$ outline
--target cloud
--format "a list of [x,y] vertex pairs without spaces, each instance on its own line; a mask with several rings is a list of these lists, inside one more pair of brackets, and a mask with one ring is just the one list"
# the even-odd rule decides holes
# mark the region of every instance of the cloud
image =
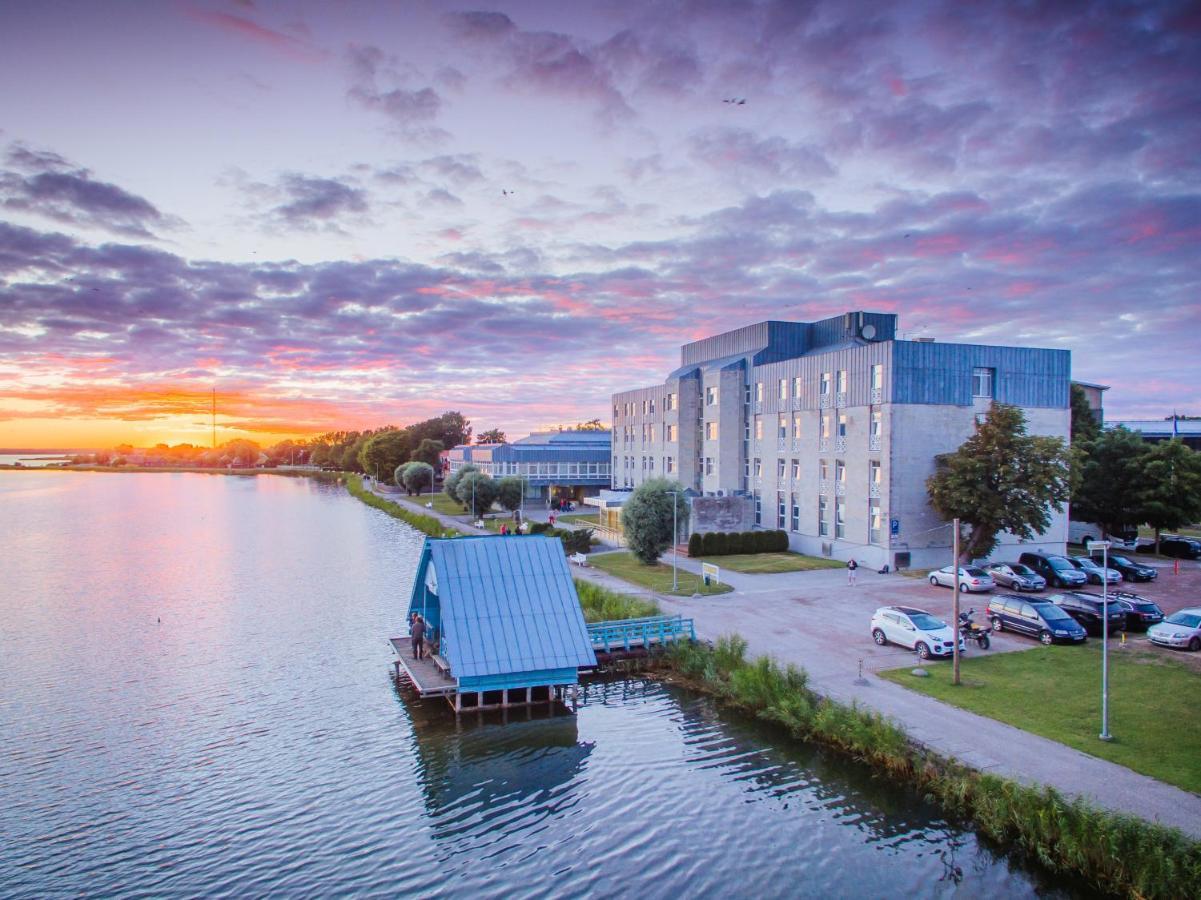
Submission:
[[212,10],[205,10],[189,6],[184,8],[186,13],[191,17],[226,33],[235,35],[261,46],[265,47],[296,61],[307,62],[317,62],[326,58],[328,54],[310,43],[261,25],[246,17]]
[[411,140],[436,141],[446,138],[446,132],[433,124],[442,110],[443,102],[441,95],[430,86],[411,88],[406,86],[380,87],[379,82],[384,79],[398,81],[400,76],[389,63],[387,56],[379,47],[368,45],[351,45],[345,53],[352,77],[352,84],[347,93],[348,98],[361,107],[384,116],[399,133]]
[[315,220],[328,222],[348,213],[364,213],[368,208],[365,192],[336,179],[312,177],[293,173],[283,176],[280,183],[289,200],[272,210],[273,215],[292,225],[303,226],[310,224]]
[[751,173],[777,179],[797,181],[834,176],[835,170],[827,158],[814,146],[793,143],[779,136],[759,137],[749,130],[729,127],[704,129],[690,138],[690,151],[693,158],[719,171],[735,177],[743,173]]
[[21,145],[14,145],[7,151],[6,160],[12,169],[0,169],[0,205],[7,209],[41,216],[63,223],[89,228],[97,228],[129,236],[153,238],[152,228],[172,227],[177,223],[160,212],[152,203],[113,184],[96,180],[89,170],[72,166],[63,156],[50,152],[31,150]]

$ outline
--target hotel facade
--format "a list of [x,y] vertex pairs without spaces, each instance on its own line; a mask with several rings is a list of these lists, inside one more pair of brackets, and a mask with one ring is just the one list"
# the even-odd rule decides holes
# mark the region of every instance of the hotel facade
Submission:
[[[925,484],[940,454],[954,451],[967,439],[994,400],[1022,408],[1030,433],[1070,438],[1070,352],[1061,350],[897,340],[895,314],[854,312],[812,323],[767,321],[682,346],[681,364],[661,385],[613,394],[612,488],[629,489],[654,476],[675,479],[699,496],[741,498],[757,527],[787,530],[792,550],[859,562],[876,567],[943,566],[950,561],[951,529],[930,507]],[[1028,549],[1065,550],[1067,515],[1055,515],[1045,535],[1021,545],[1006,533],[993,558],[1006,559]],[[693,519],[692,530],[714,530]]]

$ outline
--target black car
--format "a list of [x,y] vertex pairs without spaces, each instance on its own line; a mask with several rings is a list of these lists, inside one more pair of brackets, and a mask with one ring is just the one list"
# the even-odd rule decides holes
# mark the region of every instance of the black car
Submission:
[[[1162,535],[1159,544],[1159,555],[1183,559],[1201,559],[1201,541],[1186,537]],[[1137,545],[1138,552],[1154,553],[1156,549],[1154,541]]]
[[1066,612],[1054,603],[1041,599],[1030,599],[1014,594],[1001,594],[990,597],[986,613],[995,632],[1009,630],[1037,637],[1042,643],[1048,645],[1054,642],[1080,643],[1087,639],[1086,630]]
[[[1050,595],[1047,599],[1057,605],[1083,626],[1089,634],[1099,636],[1103,634],[1102,611],[1105,607],[1102,596],[1082,591],[1069,591]],[[1117,599],[1109,599],[1107,606],[1108,630],[1111,635],[1126,629],[1126,615]]]
[[1034,552],[1023,552],[1019,558],[1019,562],[1032,569],[1046,580],[1047,585],[1070,589],[1087,585],[1087,575],[1078,569],[1064,556]]
[[1164,614],[1161,608],[1154,602],[1134,593],[1126,592],[1112,592],[1109,596],[1116,600],[1126,613],[1126,627],[1128,631],[1139,630],[1144,631],[1152,625],[1163,621]]
[[[1120,572],[1126,580],[1137,582],[1142,581],[1155,581],[1158,576],[1158,570],[1153,567],[1133,562],[1126,556],[1110,554],[1107,558],[1105,565]],[[1102,552],[1093,552],[1089,555],[1095,562],[1102,563],[1103,557]]]

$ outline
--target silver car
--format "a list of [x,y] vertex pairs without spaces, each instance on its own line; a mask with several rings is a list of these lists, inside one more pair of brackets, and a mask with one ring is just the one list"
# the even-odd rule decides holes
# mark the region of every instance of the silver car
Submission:
[[1040,591],[1046,588],[1046,580],[1029,567],[1019,563],[997,562],[986,565],[985,569],[997,584],[1018,591]]
[[1152,643],[1163,646],[1185,648],[1191,651],[1201,650],[1201,606],[1181,610],[1167,617],[1163,622],[1151,626],[1147,632],[1147,636]]
[[1115,569],[1103,567],[1100,563],[1088,557],[1078,556],[1068,557],[1069,562],[1084,573],[1091,584],[1102,584],[1102,580],[1111,585],[1120,583],[1123,578],[1121,572]]
[[[961,567],[957,568],[960,590],[966,592],[977,591],[981,592],[993,589],[995,584],[991,576],[982,569],[974,567]],[[955,568],[950,565],[928,573],[928,579],[931,584],[936,586],[940,585],[953,588],[956,579]]]

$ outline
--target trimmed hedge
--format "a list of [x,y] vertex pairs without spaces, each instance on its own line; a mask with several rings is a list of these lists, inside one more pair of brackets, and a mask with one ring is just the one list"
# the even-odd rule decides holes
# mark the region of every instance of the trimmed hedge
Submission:
[[699,557],[776,552],[786,552],[789,548],[788,533],[782,530],[758,530],[752,531],[727,533],[721,532],[695,533],[689,538],[689,557]]

